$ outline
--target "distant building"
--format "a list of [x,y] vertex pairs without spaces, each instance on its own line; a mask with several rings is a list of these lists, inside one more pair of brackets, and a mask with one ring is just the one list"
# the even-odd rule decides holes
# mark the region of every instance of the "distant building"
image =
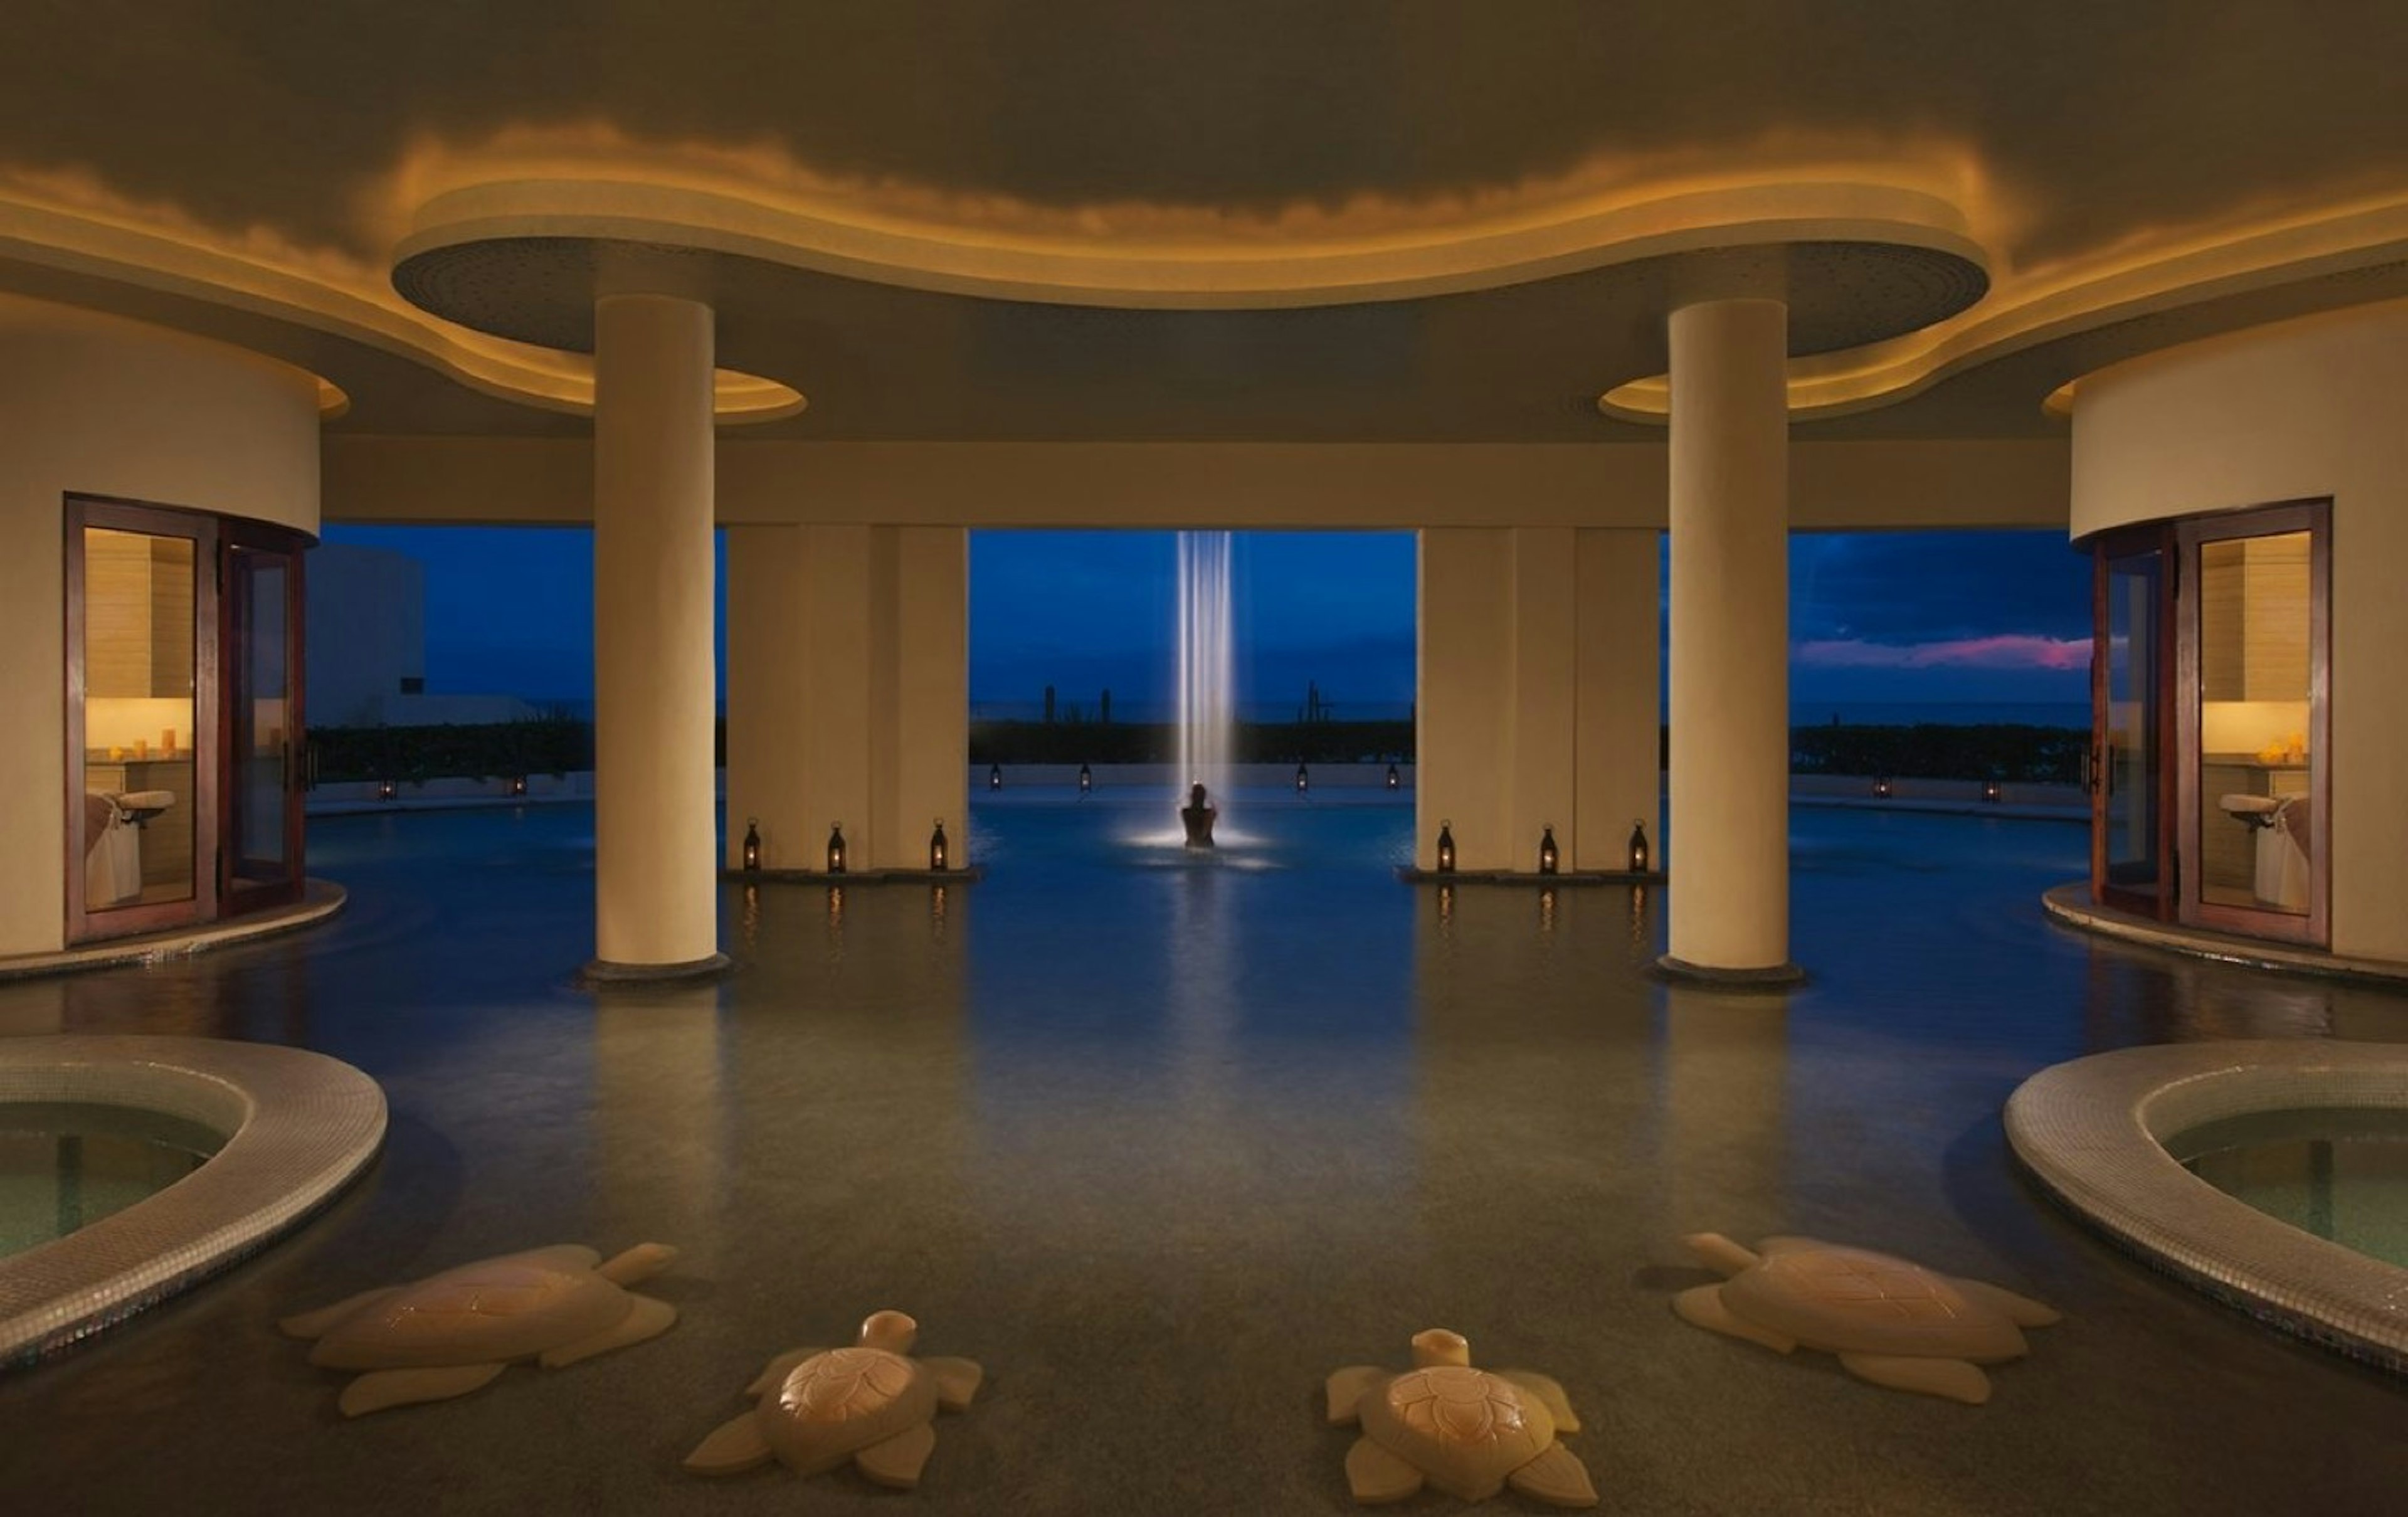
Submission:
[[323,542],[309,551],[306,577],[308,635],[306,646],[307,713],[312,726],[472,724],[527,720],[538,713],[525,699],[507,694],[427,694],[424,687],[424,567],[418,560],[392,550]]

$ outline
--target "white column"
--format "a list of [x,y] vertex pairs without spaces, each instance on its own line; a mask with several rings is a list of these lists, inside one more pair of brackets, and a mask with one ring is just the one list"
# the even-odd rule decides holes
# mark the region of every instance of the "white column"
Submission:
[[770,869],[815,869],[824,866],[826,823],[817,825],[804,804],[801,778],[810,726],[804,658],[810,637],[803,573],[805,527],[790,524],[728,526],[727,583],[725,822],[724,865],[740,868],[747,821],[757,817],[762,842],[762,866]]
[[893,644],[895,747],[891,788],[896,820],[882,829],[882,857],[893,868],[924,868],[934,819],[944,818],[953,868],[978,860],[968,811],[967,532],[957,526],[910,526],[877,529],[894,535],[893,621],[880,634]]
[[714,787],[712,311],[702,304],[666,295],[607,295],[596,302],[595,539],[596,812],[596,961],[587,971],[594,978],[655,978],[719,968]]
[[1785,306],[1777,300],[1741,297],[1683,306],[1670,314],[1670,841],[1679,857],[1672,870],[1668,968],[1718,978],[1779,980],[1798,978],[1788,957],[1786,584],[1787,452]]
[[1416,863],[1423,870],[1435,867],[1435,844],[1442,822],[1450,823],[1460,871],[1535,868],[1535,838],[1523,850],[1508,836],[1511,815],[1501,766],[1508,748],[1512,719],[1512,534],[1505,528],[1426,528],[1418,534],[1416,798]]
[[1568,857],[1583,871],[1619,872],[1627,869],[1631,821],[1643,823],[1653,867],[1663,868],[1659,681],[1660,536],[1653,530],[1581,529],[1576,535],[1577,591],[1576,796],[1577,847]]

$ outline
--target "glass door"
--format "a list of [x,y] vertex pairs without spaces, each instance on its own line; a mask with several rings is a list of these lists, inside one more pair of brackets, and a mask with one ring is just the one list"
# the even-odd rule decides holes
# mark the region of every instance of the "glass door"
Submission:
[[2106,539],[2096,548],[2093,678],[2094,736],[2092,776],[2094,897],[2102,903],[2160,919],[2168,915],[2172,865],[2165,799],[2165,724],[2171,672],[2166,547],[2154,528],[2146,537]]
[[290,902],[299,898],[303,882],[302,795],[296,759],[301,751],[301,608],[302,560],[300,551],[238,539],[227,546],[222,657],[226,743],[222,885],[228,915]]
[[2310,502],[2196,519],[2179,527],[2182,576],[2180,857],[2194,862],[2181,871],[2180,917],[2188,923],[2253,936],[2325,942],[2325,841],[2331,821],[2324,781],[2329,507]]
[[66,554],[67,937],[72,942],[156,930],[214,918],[217,905],[216,643],[201,630],[216,627],[215,520],[193,513],[78,498],[68,501]]

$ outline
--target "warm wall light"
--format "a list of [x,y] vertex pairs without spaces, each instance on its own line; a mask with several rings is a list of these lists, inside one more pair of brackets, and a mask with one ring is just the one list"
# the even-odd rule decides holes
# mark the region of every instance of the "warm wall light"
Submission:
[[1633,828],[1628,840],[1628,870],[1634,874],[1649,873],[1650,849],[1643,828],[1643,819],[1634,819]]
[[1384,780],[1386,789],[1393,791],[1400,788],[1401,779],[1398,766],[1392,762],[1386,767]]
[[1082,796],[1091,793],[1094,781],[1091,767],[1083,762],[1079,768],[1077,778],[1078,789]]
[[1299,762],[1295,774],[1295,787],[1298,794],[1307,793],[1310,783],[1308,767],[1305,763]]
[[841,825],[839,822],[833,823],[825,851],[825,872],[831,875],[841,875],[847,871],[847,845],[841,834]]
[[1456,867],[1456,852],[1455,841],[1452,837],[1450,822],[1442,820],[1436,845],[1436,871],[1441,873],[1453,873]]
[[948,845],[942,817],[938,817],[936,821],[929,845],[929,869],[933,872],[942,872],[948,870]]
[[991,791],[1003,788],[1003,775],[999,763],[993,763],[990,766],[988,784]]
[[1886,800],[1891,797],[1893,792],[1891,780],[1886,776],[1874,780],[1872,792],[1874,798]]
[[1559,861],[1559,851],[1552,831],[1552,824],[1543,827],[1539,852],[1539,873],[1553,876],[1558,872]]
[[761,852],[762,845],[757,824],[757,818],[748,818],[748,826],[742,844],[742,867],[746,872],[757,871],[761,866]]

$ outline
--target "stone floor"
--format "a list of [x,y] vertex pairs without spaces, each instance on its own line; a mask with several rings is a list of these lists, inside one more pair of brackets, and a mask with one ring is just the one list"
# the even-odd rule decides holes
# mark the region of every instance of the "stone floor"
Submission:
[[[2408,1041],[2408,997],[2382,988],[2260,975],[2089,937],[2046,923],[2037,898],[2084,866],[2084,832],[2055,822],[1826,810],[1796,815],[1795,955],[1815,978],[1788,996],[1714,995],[1650,979],[1665,903],[1619,890],[1416,889],[1388,873],[1409,852],[1410,812],[1383,805],[1230,806],[1238,847],[1208,864],[1146,842],[1138,812],[1025,794],[979,809],[969,841],[987,880],[952,888],[728,887],[726,940],[739,969],[716,987],[592,995],[570,983],[590,948],[592,814],[580,809],[366,816],[313,823],[311,867],[351,890],[351,909],[326,926],[179,963],[0,986],[0,1033],[169,1031],[304,1044],[353,1062],[385,1084],[394,1115],[385,1156],[331,1211],[263,1256],[58,1362],[0,1379],[0,1487],[8,1511],[1276,1513],[1344,1512],[1346,1433],[1321,1424],[1318,1384],[1339,1364],[1401,1360],[1414,1329],[1456,1327],[1481,1362],[1556,1375],[1589,1424],[1572,1442],[1619,1512],[2390,1512],[2408,1488],[2408,1385],[2270,1332],[2130,1263],[2039,1198],[2005,1156],[1999,1106],[2032,1069],[2099,1048],[2194,1038],[2323,1036]],[[272,1329],[279,1315],[484,1254],[563,1240],[614,1250],[648,1238],[686,1251],[652,1289],[684,1313],[660,1340],[552,1373],[520,1367],[475,1396],[345,1423],[333,1410],[340,1381]],[[1675,1239],[1696,1229],[1807,1232],[1890,1250],[2038,1295],[2067,1311],[1979,1410],[1873,1389],[1811,1354],[1787,1359],[1682,1324],[1669,1297],[1702,1279]],[[920,1492],[898,1497],[843,1471],[802,1483],[781,1469],[706,1482],[677,1468],[771,1352],[841,1338],[873,1308],[917,1314],[926,1352],[981,1359],[992,1377],[968,1414],[945,1419]],[[1427,1493],[1401,1510],[1459,1508]]]

